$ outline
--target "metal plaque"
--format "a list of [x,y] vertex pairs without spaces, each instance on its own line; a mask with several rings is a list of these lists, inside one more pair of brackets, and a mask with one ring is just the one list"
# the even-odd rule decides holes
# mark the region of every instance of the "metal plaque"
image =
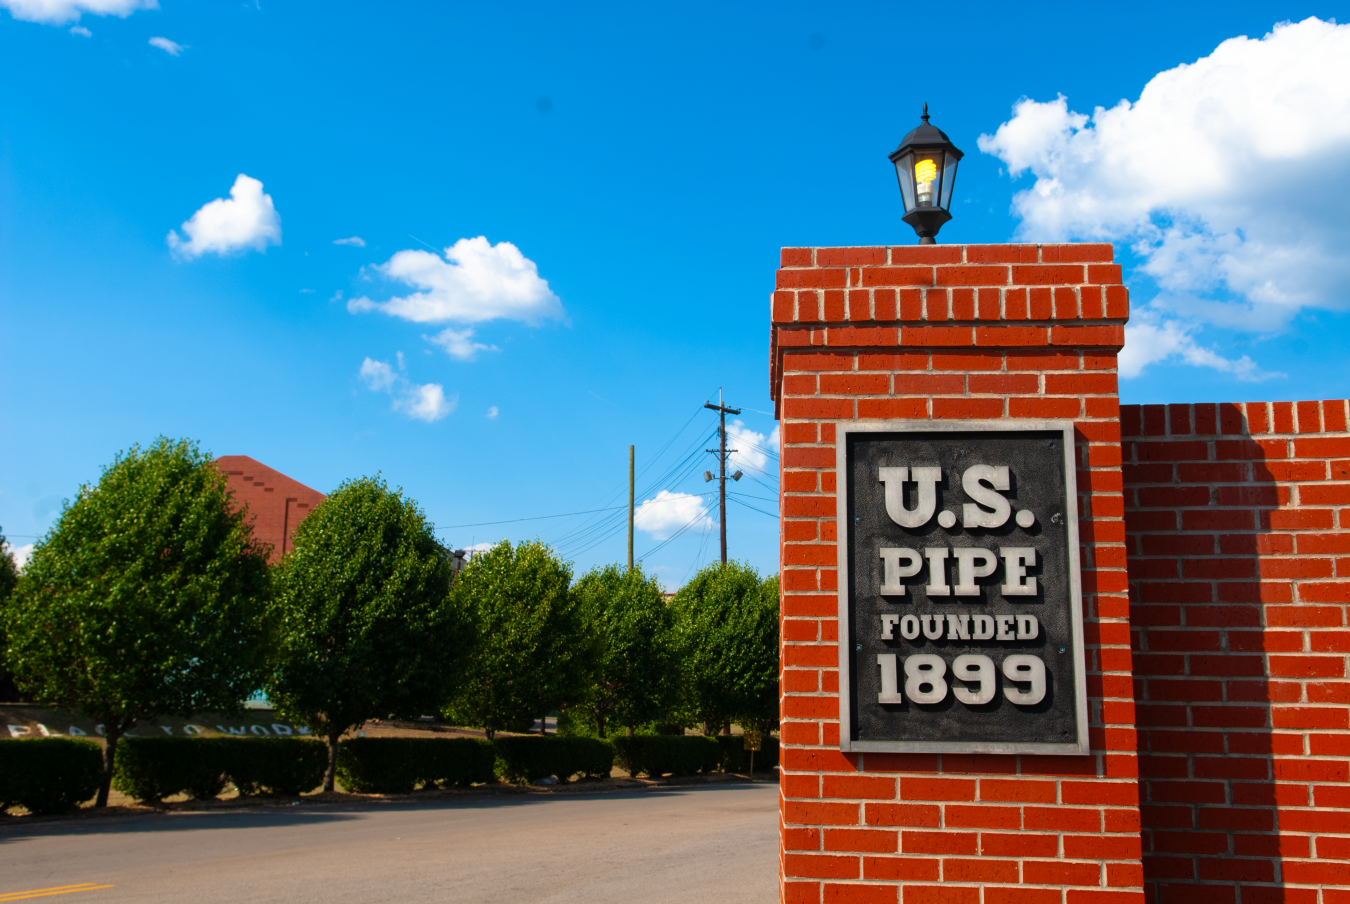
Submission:
[[837,426],[840,653],[840,747],[846,751],[1086,754],[1088,741],[1077,508],[1072,421],[905,421],[841,421]]

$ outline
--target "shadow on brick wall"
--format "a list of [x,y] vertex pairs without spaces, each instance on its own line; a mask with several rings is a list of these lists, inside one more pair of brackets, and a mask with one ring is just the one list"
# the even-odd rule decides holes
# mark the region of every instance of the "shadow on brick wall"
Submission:
[[1268,436],[1269,423],[1252,423],[1238,405],[1132,406],[1122,411],[1126,508],[1146,892],[1149,904],[1270,904],[1287,901],[1315,904],[1316,890],[1287,889],[1283,856],[1290,841],[1280,835],[1280,807],[1288,802],[1289,758],[1303,755],[1303,736],[1276,731],[1285,715],[1281,705],[1304,701],[1302,685],[1276,680],[1284,665],[1269,654],[1303,652],[1303,631],[1282,629],[1299,621],[1289,577],[1299,570],[1293,533],[1302,523],[1291,503],[1289,481],[1308,478],[1310,471],[1288,457],[1291,441]]

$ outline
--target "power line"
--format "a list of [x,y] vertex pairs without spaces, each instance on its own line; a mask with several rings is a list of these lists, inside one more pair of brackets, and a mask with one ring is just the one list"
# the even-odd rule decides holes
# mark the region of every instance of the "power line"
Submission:
[[[610,505],[628,487],[622,487],[602,498],[598,507],[574,512],[436,527],[437,531],[587,516],[584,520],[550,541],[555,549],[571,558],[582,555],[610,539],[626,528],[625,505]],[[697,471],[701,448],[707,440],[718,434],[717,430],[702,433],[664,468],[659,467],[667,453],[696,420],[705,406],[700,405],[660,449],[635,476],[644,479],[653,469],[660,473],[650,480],[640,495],[645,498],[657,495],[660,489],[669,489],[673,492]],[[691,523],[647,553],[649,555],[672,541],[696,522]],[[706,498],[710,493],[684,495]],[[650,497],[644,505],[657,503]],[[760,451],[769,452],[752,443]]]
[[[570,547],[570,555],[580,555],[612,536],[623,527],[623,519],[613,514],[592,519],[555,541],[558,548]],[[696,455],[706,436],[700,436],[694,445],[681,461],[676,462],[646,488],[641,495],[646,497],[653,488],[667,482],[669,477],[677,471],[684,471],[670,484],[675,487],[697,467]]]
[[[669,467],[657,478],[649,483],[642,495],[646,497],[659,487],[666,486],[676,489],[697,470],[699,448],[713,433],[701,435],[695,444],[688,448],[684,458]],[[623,527],[622,521],[611,516],[596,520],[592,528],[582,531],[570,543],[569,555],[574,557],[584,554],[607,540]],[[691,521],[669,538],[638,558],[650,555],[667,545],[685,532],[697,522]],[[702,498],[712,494],[683,494],[684,497],[693,496]],[[655,504],[655,500],[648,499],[643,505]]]
[[644,559],[649,556],[654,554],[679,537],[684,533],[694,526],[698,522],[690,521],[674,534],[645,553],[642,557]]
[[742,506],[756,512],[777,519],[779,514],[767,512],[746,503],[737,498],[733,497],[732,501],[733,501]]
[[770,502],[776,505],[778,504],[778,499],[774,498],[753,496],[749,494],[744,494],[732,492],[729,495],[739,498],[753,499],[761,501]]
[[433,528],[438,531],[479,526],[487,526],[528,521],[552,519],[612,510],[616,508],[623,508],[621,506],[588,510],[576,512],[542,516],[535,516],[491,522],[482,522]]
[[[598,518],[591,518],[554,541],[556,547],[572,546],[585,542],[594,536],[597,531],[603,531],[605,539],[612,535],[615,529],[614,525],[610,523],[612,517],[603,515]],[[642,470],[639,476],[643,475],[660,461],[665,452],[672,446],[701,412],[701,406],[691,416]],[[623,491],[620,489],[605,499],[602,503],[607,503]],[[595,511],[612,511],[612,509],[596,509]],[[694,446],[701,445],[702,437]]]

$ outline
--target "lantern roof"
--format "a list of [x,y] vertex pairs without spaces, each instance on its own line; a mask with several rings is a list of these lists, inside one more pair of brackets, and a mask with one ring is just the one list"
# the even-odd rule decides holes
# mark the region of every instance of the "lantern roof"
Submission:
[[894,152],[889,157],[893,161],[912,148],[944,147],[952,156],[959,160],[963,157],[963,153],[957,149],[945,133],[929,123],[928,104],[923,105],[922,124],[907,134]]

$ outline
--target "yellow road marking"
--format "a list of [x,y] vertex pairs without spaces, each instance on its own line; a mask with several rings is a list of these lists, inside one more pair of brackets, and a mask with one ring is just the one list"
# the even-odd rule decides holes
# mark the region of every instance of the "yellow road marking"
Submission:
[[112,888],[114,885],[96,885],[89,882],[75,885],[6,893],[0,893],[0,904],[4,902],[24,900],[32,898],[65,894],[93,890]]
[[93,888],[96,884],[87,882],[73,885],[53,887],[31,890],[0,893],[0,901],[19,898],[32,895],[54,893],[62,893]]

